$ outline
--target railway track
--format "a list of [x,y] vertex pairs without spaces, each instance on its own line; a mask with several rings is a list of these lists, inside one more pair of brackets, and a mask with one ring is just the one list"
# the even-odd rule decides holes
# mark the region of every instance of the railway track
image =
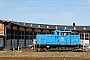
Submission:
[[[47,50],[49,51],[41,50],[42,51],[39,50],[38,52],[72,52],[72,50]],[[23,47],[22,52],[37,52],[35,49],[28,48],[24,48]],[[74,51],[77,52],[90,52],[90,50],[83,50],[81,51]]]

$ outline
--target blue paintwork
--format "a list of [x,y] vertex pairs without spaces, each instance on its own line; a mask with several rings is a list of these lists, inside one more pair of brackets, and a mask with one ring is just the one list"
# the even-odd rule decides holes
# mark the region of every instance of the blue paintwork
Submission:
[[[57,29],[54,31],[54,34],[37,34],[36,39],[36,44],[54,44],[58,45],[56,44],[63,45],[73,45],[80,44],[80,35],[72,35],[72,31],[70,30],[66,30],[68,31],[64,30],[62,31]],[[68,33],[68,35],[62,35],[64,36],[60,35],[60,33]],[[58,33],[59,33],[59,34],[58,35]]]

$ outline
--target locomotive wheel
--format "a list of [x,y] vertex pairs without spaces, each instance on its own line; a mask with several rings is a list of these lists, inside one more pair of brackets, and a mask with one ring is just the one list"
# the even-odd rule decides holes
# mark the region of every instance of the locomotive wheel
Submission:
[[72,48],[72,52],[74,52],[74,48]]
[[41,53],[44,49],[42,48],[40,48]]
[[46,48],[43,49],[47,52],[49,50]]
[[38,48],[36,50],[38,53]]
[[42,50],[39,48],[36,49],[37,52]]
[[72,52],[76,52],[78,50],[74,48],[73,47]]
[[40,48],[38,48],[38,51],[40,51]]

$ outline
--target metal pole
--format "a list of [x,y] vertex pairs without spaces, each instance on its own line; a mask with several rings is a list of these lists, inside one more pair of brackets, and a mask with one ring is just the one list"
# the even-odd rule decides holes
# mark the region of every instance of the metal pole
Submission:
[[7,38],[6,33],[6,25],[5,28],[5,46],[7,46],[6,39]]
[[7,27],[11,25],[10,24],[6,26],[5,27],[5,37],[6,35],[5,40],[5,46],[7,46],[7,40],[6,42],[7,34],[6,36],[7,31]]
[[[11,25],[11,22],[10,24],[6,26],[5,24],[5,37],[6,35],[5,40],[5,46],[7,46],[7,40],[6,42],[7,34],[6,36],[7,31],[7,27]],[[12,21],[13,23],[13,20]]]
[[83,45],[83,49],[85,49],[85,32],[84,34],[84,40]]

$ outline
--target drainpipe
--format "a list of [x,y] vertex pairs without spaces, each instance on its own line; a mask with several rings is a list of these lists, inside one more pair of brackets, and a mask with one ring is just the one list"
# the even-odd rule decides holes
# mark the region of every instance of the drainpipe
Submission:
[[[7,31],[7,27],[11,25],[11,22],[10,24],[5,26],[5,37],[6,35],[5,40],[5,46],[7,46],[7,40],[6,42],[7,34],[6,36]],[[13,20],[12,19],[12,21],[13,21]]]

